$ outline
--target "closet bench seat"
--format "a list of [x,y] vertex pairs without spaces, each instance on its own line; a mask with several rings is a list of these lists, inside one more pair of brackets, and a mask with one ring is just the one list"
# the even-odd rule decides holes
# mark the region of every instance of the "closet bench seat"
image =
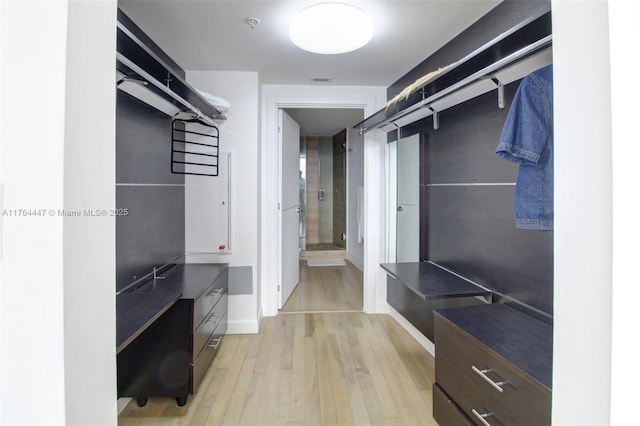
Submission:
[[405,263],[384,263],[380,265],[388,274],[403,284],[415,294],[425,300],[434,299],[481,296],[490,298],[491,292],[483,288],[473,284],[437,266],[427,262],[407,262]]
[[387,274],[387,301],[389,305],[393,309],[411,324],[430,341],[434,342],[434,310],[439,309],[486,304],[492,302],[492,292],[469,282],[429,262],[407,262],[405,263],[385,263],[380,265]]

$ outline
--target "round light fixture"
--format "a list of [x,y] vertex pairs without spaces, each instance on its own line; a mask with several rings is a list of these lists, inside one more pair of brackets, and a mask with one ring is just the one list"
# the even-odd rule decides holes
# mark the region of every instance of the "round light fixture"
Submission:
[[339,54],[353,51],[362,47],[370,41],[373,31],[372,20],[365,12],[358,8],[347,4],[339,3],[322,3],[305,8],[296,15],[290,23],[290,38],[295,45],[309,52],[321,54]]

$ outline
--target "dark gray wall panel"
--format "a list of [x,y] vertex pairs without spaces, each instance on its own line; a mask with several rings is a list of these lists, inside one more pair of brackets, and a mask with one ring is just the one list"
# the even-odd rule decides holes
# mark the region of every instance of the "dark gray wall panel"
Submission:
[[139,101],[124,92],[118,91],[117,96],[117,107],[116,118],[117,122],[116,133],[117,146],[116,155],[116,183],[131,183],[180,184],[184,183],[184,175],[171,174],[171,121],[170,117]]
[[514,186],[447,186],[447,187],[428,187],[427,234],[429,243],[428,252],[431,260],[499,293],[503,294],[548,314],[552,314],[553,290],[553,234],[515,228],[513,208]]
[[[116,134],[116,183],[116,202],[119,209],[127,209],[129,215],[116,217],[116,289],[120,290],[138,278],[152,272],[153,267],[161,266],[184,253],[185,218],[184,211],[184,176],[170,173],[171,130],[171,121],[170,117],[150,107],[125,93],[118,92],[117,97]],[[144,186],[138,184],[146,184],[154,186]]]
[[140,187],[126,186],[119,186],[116,190],[116,204],[118,209],[127,209],[129,213],[125,216],[118,216],[116,224],[116,259],[117,269],[116,276],[118,291],[137,278],[152,271],[153,266],[160,266],[177,257],[184,254],[184,241],[185,237],[184,224],[185,219],[184,210],[184,186],[144,186]]
[[[429,142],[426,152],[428,164],[425,175],[428,183],[475,183],[516,182],[517,166],[496,156],[495,152],[507,114],[520,81],[519,80],[505,86],[505,108],[501,109],[497,107],[497,92],[493,91],[477,97],[440,113],[439,129],[434,131],[431,116],[402,128],[402,138],[418,133],[426,135]],[[391,142],[397,139],[396,132],[392,131],[387,134],[387,141]]]
[[427,182],[432,183],[480,183],[515,182],[518,166],[498,157],[495,152],[509,108],[519,82],[506,86],[506,108],[498,109],[496,90],[447,110],[440,114],[440,128],[436,131],[430,130],[427,152],[429,166],[427,170]]

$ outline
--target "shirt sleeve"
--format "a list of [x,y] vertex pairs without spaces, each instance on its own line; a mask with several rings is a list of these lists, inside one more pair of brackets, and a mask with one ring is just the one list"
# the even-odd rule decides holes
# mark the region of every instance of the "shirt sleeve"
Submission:
[[541,82],[534,75],[525,77],[518,88],[506,119],[496,151],[497,155],[509,161],[521,164],[538,164],[543,151],[549,137],[550,104]]

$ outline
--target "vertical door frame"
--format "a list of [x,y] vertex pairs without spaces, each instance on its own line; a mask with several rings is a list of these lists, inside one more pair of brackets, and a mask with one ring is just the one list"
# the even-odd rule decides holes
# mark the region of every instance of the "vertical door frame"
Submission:
[[[263,139],[261,157],[261,187],[260,260],[261,316],[273,316],[278,314],[278,293],[277,286],[280,282],[279,265],[281,261],[280,241],[281,229],[281,212],[278,205],[281,196],[278,184],[280,180],[278,162],[278,110],[289,108],[306,108],[363,109],[365,117],[376,112],[380,107],[379,102],[385,100],[375,96],[365,96],[347,97],[343,96],[299,95],[267,96],[263,97]],[[386,278],[379,264],[385,260],[384,195],[380,189],[384,184],[384,146],[386,142],[386,134],[380,131],[373,131],[364,135],[365,177],[365,236],[363,281],[364,311],[368,313],[387,312],[386,297]]]
[[[281,309],[287,301],[282,299],[282,284],[283,269],[282,265],[283,239],[283,228],[282,223],[285,207],[283,203],[283,174],[284,164],[283,160],[284,156],[283,152],[284,138],[284,116],[285,114],[299,126],[299,124],[287,113],[285,108],[278,108],[277,115],[277,137],[277,166],[278,188],[279,191],[277,212],[279,217],[278,223],[279,227],[277,239],[278,241],[277,253],[280,253],[277,275],[277,283],[281,283],[276,288],[276,293],[277,308]],[[300,143],[298,139],[298,144]],[[298,161],[299,163],[299,154]]]

